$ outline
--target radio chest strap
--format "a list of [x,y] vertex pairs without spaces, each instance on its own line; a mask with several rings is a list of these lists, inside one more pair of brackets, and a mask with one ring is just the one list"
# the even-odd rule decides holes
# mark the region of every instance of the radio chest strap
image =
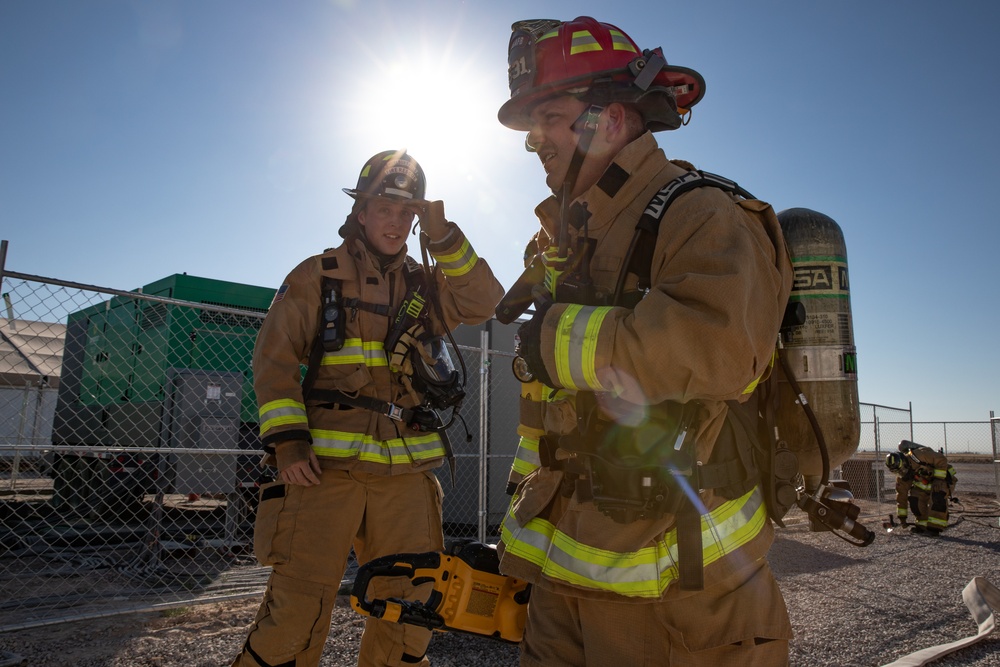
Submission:
[[[360,310],[383,316],[393,315],[390,304],[375,304],[363,301],[357,298],[347,298],[343,296],[341,279],[333,278],[323,275],[321,279],[321,310],[317,335],[311,348],[306,375],[302,380],[303,395],[307,396],[312,389],[319,371],[324,353],[338,351],[343,347],[346,327],[345,310],[349,308],[352,312],[352,321],[356,313]],[[403,271],[408,293],[415,291],[425,292],[426,279],[419,264],[406,256]]]

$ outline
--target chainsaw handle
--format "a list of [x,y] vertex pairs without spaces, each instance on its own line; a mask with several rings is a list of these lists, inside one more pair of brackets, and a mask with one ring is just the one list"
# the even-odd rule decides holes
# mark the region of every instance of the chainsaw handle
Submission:
[[375,600],[369,601],[367,595],[369,585],[374,578],[385,577],[404,576],[412,579],[418,569],[437,569],[440,565],[440,554],[436,552],[427,553],[410,553],[385,556],[374,559],[359,567],[351,592],[352,602],[365,614],[379,618],[385,613],[386,606],[384,601]]

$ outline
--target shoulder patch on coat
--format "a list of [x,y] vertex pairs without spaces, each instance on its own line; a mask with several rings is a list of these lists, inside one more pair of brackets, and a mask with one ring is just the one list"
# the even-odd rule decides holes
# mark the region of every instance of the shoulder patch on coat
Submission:
[[618,192],[628,179],[630,175],[624,168],[613,162],[605,171],[596,185],[610,197],[614,198]]
[[338,262],[336,257],[322,257],[322,262],[321,260],[323,270],[334,270],[338,268]]
[[283,299],[289,288],[289,284],[285,283],[286,284],[282,284],[275,294],[270,305],[272,306],[279,302]]

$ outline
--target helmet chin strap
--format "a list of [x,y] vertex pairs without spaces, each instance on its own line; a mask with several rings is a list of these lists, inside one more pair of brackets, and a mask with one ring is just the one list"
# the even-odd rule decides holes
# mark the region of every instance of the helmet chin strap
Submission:
[[565,258],[568,253],[568,214],[572,193],[576,185],[582,164],[589,152],[592,141],[598,128],[598,119],[605,107],[595,105],[591,105],[583,111],[573,124],[573,130],[578,133],[580,137],[562,184],[560,199],[560,216],[561,220],[559,229],[558,250],[560,258]]

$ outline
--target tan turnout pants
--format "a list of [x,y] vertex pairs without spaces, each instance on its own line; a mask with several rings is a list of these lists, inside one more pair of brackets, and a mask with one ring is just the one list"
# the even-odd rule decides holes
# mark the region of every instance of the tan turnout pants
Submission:
[[789,642],[792,632],[783,598],[766,562],[761,560],[728,579],[700,592],[686,593],[649,603],[611,602],[558,595],[536,585],[532,590],[524,639],[521,644],[520,667],[749,667],[777,667],[788,665]]
[[[352,545],[360,563],[393,553],[442,551],[441,486],[432,472],[385,476],[324,469],[320,486],[307,487],[277,482],[262,486],[254,537],[255,555],[262,564],[274,566],[264,597],[241,654],[233,661],[233,667],[313,667],[318,665],[330,627],[331,615]],[[429,665],[424,656],[432,631],[367,617],[357,664],[366,666]],[[395,597],[425,600],[430,592],[430,583],[414,589],[406,577],[375,578],[369,587],[368,599]]]

